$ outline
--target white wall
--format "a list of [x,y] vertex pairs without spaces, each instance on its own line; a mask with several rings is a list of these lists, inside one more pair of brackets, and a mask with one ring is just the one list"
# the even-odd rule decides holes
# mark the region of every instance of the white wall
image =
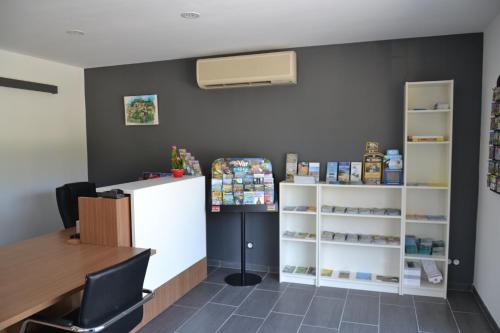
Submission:
[[0,87],[0,245],[10,243],[63,228],[58,211],[55,198],[55,187],[71,181],[87,180],[86,124],[85,117],[84,84],[84,69],[0,50],[0,77],[4,77],[57,85],[59,89],[59,94],[52,94]]
[[494,318],[500,325],[500,262],[499,258],[500,252],[500,195],[492,192],[486,187],[486,178],[488,167],[488,151],[492,90],[500,73],[500,14],[489,26],[485,32],[484,37],[483,74],[483,91],[480,162],[479,187],[475,265],[474,285]]

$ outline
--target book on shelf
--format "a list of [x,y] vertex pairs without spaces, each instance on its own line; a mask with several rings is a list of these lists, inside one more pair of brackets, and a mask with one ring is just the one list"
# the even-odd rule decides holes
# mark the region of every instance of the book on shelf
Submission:
[[326,183],[329,184],[336,184],[338,181],[338,176],[337,178],[338,170],[338,162],[327,162],[326,179]]
[[309,162],[309,166],[308,175],[314,177],[316,183],[320,182],[319,181],[320,171],[320,163],[318,162]]
[[295,238],[296,234],[297,233],[293,231],[289,231],[287,230],[283,233],[283,237],[291,238]]
[[315,276],[316,274],[316,268],[312,266],[310,266],[309,268],[308,266],[307,273],[309,275]]
[[348,271],[340,271],[338,277],[341,279],[350,279],[350,272]]
[[321,208],[321,212],[324,213],[332,213],[334,208],[333,206],[325,205],[324,204]]
[[345,214],[346,210],[346,207],[335,207],[334,212],[334,213]]
[[376,280],[379,281],[383,282],[398,283],[399,281],[399,277],[394,276],[380,275],[376,275]]
[[311,240],[315,240],[316,238],[316,234],[314,233],[309,233],[306,238],[306,239]]
[[346,240],[346,236],[348,236],[344,233],[334,233],[334,237],[333,240],[335,241],[342,242]]
[[351,163],[349,162],[339,162],[338,169],[338,182],[341,183],[346,184],[350,182],[350,173]]
[[350,183],[355,184],[361,184],[362,182],[362,162],[351,162],[350,171]]
[[295,274],[307,274],[308,268],[309,267],[299,266],[295,269]]
[[298,174],[297,173],[298,154],[294,153],[287,153],[286,158],[286,181],[293,181],[293,176]]
[[349,242],[358,242],[359,238],[359,235],[357,234],[349,234],[351,233],[347,234],[347,236],[346,241]]
[[332,277],[333,273],[333,270],[331,269],[330,269],[325,268],[321,269],[320,273],[322,277]]
[[367,272],[357,272],[356,275],[356,279],[361,280],[371,280],[372,278],[372,274]]
[[330,241],[333,240],[334,234],[333,232],[327,231],[322,231],[321,237],[321,241],[322,240]]
[[355,215],[359,214],[359,208],[352,207],[348,207],[347,209],[346,207],[346,214],[350,214]]
[[433,284],[439,284],[443,281],[443,277],[435,262],[436,261],[429,260],[426,260],[422,261],[422,266],[428,281],[429,282]]
[[284,272],[282,273],[294,273],[294,272],[296,268],[296,266],[289,265],[285,265],[282,271]]
[[300,162],[298,165],[298,171],[297,175],[300,176],[308,176],[309,172],[309,166],[308,162]]
[[300,239],[306,239],[309,234],[304,232],[297,232],[295,236],[295,238]]
[[445,137],[440,135],[411,135],[413,136],[408,136],[408,142],[443,142],[445,141]]

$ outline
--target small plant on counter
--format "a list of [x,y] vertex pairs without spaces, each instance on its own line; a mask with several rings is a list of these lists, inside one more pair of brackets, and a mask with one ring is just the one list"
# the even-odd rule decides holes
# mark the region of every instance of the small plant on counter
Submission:
[[179,154],[176,146],[172,146],[171,157],[171,166],[172,170],[171,170],[174,177],[178,178],[183,176],[184,174],[184,162],[182,158],[181,158]]

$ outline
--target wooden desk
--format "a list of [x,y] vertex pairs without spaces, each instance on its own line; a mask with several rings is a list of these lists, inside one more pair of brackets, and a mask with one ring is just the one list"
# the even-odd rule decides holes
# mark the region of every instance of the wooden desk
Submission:
[[86,244],[74,245],[69,244],[67,240],[74,230],[69,229],[6,246],[0,247],[0,331],[58,302],[64,298],[82,289],[85,282],[85,275],[108,267],[130,258],[145,250],[128,247],[106,247]]

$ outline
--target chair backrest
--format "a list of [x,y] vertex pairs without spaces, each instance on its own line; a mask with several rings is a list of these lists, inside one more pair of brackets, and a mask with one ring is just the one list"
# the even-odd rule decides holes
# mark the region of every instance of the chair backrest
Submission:
[[78,197],[82,196],[89,197],[94,197],[97,195],[96,191],[96,187],[94,183],[84,182],[79,182],[75,183],[66,184],[60,187],[56,188],[56,197],[59,210],[65,229],[75,226],[76,222],[79,218],[78,211]]
[[[128,309],[135,304],[142,300],[142,290],[149,259],[151,252],[147,250],[121,263],[97,272],[93,273],[87,275],[81,305],[78,323],[79,327],[88,328],[95,327],[103,324],[107,321]],[[124,333],[130,331],[141,322],[143,315],[143,309],[142,306],[124,317],[101,332],[110,333]]]

